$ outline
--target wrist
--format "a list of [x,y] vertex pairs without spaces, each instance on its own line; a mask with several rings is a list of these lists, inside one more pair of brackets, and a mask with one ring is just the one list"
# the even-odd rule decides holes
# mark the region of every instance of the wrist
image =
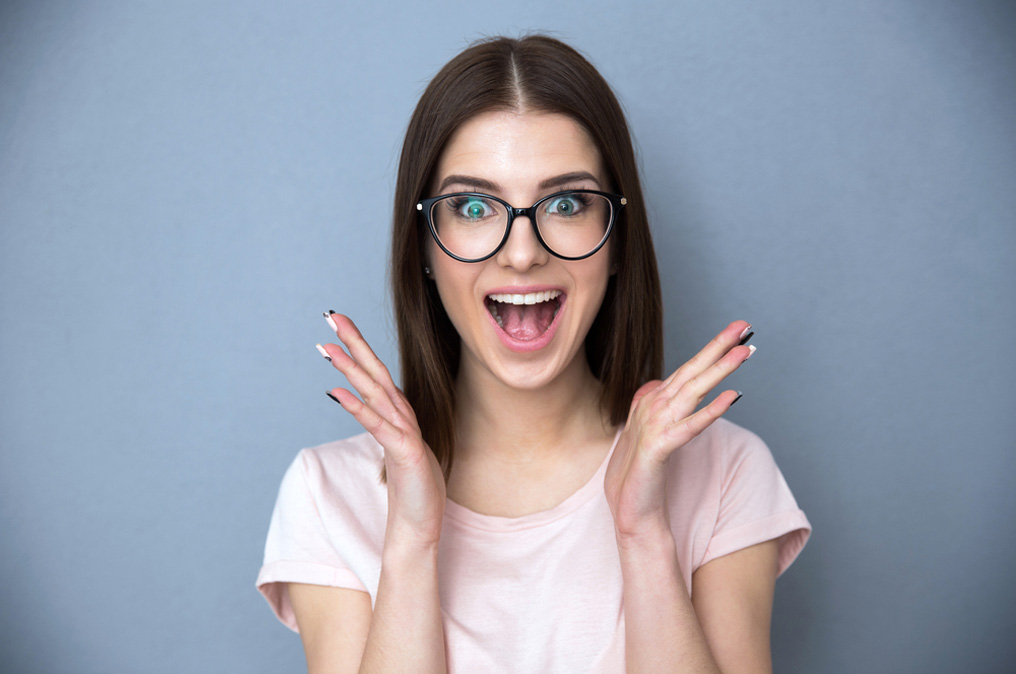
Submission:
[[674,539],[669,520],[668,514],[665,507],[654,513],[645,513],[637,518],[623,518],[615,517],[614,523],[615,537],[619,545],[627,547],[632,546],[660,545],[668,541],[672,544]]
[[615,535],[619,550],[623,554],[632,554],[645,553],[651,556],[665,555],[676,550],[676,542],[668,523],[661,521],[648,522],[637,528],[630,528],[623,531],[615,527]]
[[429,563],[436,565],[439,545],[437,540],[425,539],[412,535],[400,535],[390,530],[386,534],[382,555],[382,565],[391,568],[418,568]]

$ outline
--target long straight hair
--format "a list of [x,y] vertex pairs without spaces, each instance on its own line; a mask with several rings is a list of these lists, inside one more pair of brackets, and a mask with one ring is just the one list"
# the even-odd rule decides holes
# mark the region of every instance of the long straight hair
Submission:
[[423,437],[434,452],[447,480],[450,475],[455,447],[455,383],[460,355],[460,339],[445,311],[434,284],[424,277],[424,252],[429,231],[415,207],[432,182],[433,173],[448,139],[463,122],[484,111],[507,110],[561,113],[583,125],[597,145],[613,189],[628,199],[611,235],[611,249],[617,272],[610,277],[604,300],[585,340],[585,350],[592,372],[602,383],[601,406],[613,425],[624,423],[634,393],[644,382],[660,377],[662,366],[662,302],[656,262],[632,143],[623,111],[606,81],[582,55],[566,44],[547,36],[532,35],[518,39],[500,37],[476,42],[445,65],[426,88],[410,120],[400,158],[395,195],[392,244],[391,277],[400,353],[403,391],[419,418]]

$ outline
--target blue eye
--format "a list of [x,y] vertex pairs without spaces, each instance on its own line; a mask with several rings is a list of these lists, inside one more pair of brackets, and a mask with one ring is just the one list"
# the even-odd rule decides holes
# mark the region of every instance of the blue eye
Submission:
[[573,216],[582,211],[586,203],[583,199],[581,194],[567,194],[555,198],[549,201],[546,207],[546,213],[552,215],[557,215],[566,217]]
[[479,220],[494,214],[495,210],[490,202],[486,200],[474,197],[463,197],[450,200],[450,204],[457,216],[472,221]]

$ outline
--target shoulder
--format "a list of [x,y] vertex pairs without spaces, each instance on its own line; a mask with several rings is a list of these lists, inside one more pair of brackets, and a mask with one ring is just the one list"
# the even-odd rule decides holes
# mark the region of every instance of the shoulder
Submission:
[[767,448],[761,438],[755,433],[724,418],[719,418],[692,442],[707,443],[711,447],[729,452],[760,451]]
[[277,562],[306,562],[318,570],[308,575],[304,572],[273,576],[272,580],[350,587],[355,587],[336,575],[334,569],[350,570],[360,579],[356,589],[371,587],[379,561],[387,514],[387,490],[380,480],[382,450],[370,436],[354,437],[301,450],[283,477],[272,518],[266,547],[265,564]]
[[265,547],[264,561],[256,584],[280,619],[293,630],[298,628],[287,586],[291,583],[364,591],[374,596],[378,582],[387,508],[386,489],[379,480],[383,451],[368,434],[300,450],[283,478],[273,512]]
[[694,568],[723,555],[772,539],[779,539],[779,573],[786,569],[803,547],[812,529],[798,505],[766,443],[754,433],[729,421],[720,419],[673,456],[679,457],[668,473],[674,478],[677,502],[696,513],[694,521],[703,535],[696,550]]
[[773,463],[772,455],[766,443],[755,433],[721,417],[674,455],[678,459],[671,464],[671,471],[694,472],[702,476],[709,475],[722,480],[732,477],[746,462]]
[[294,466],[299,466],[309,480],[340,481],[355,481],[361,478],[370,477],[380,485],[380,473],[383,462],[383,449],[367,432],[344,439],[330,442],[301,450],[294,462]]
[[701,513],[710,512],[714,514],[719,510],[723,496],[730,488],[733,483],[746,477],[744,466],[752,463],[775,466],[769,448],[756,434],[734,423],[720,418],[684,446],[672,454],[668,462],[668,491],[674,504],[685,510],[695,510]]
[[335,519],[361,518],[382,515],[386,505],[386,489],[380,478],[383,461],[383,449],[368,433],[300,450],[283,480],[283,494],[299,490],[307,495],[305,500],[326,523]]

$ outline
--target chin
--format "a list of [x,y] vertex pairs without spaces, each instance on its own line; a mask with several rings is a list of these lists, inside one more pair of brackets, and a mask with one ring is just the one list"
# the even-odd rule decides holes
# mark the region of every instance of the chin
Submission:
[[541,349],[522,352],[495,347],[494,353],[489,353],[486,368],[493,376],[505,385],[517,390],[533,391],[545,388],[570,372],[574,366],[583,366],[585,362],[576,360],[584,357],[584,350],[581,341],[576,348],[574,339],[567,339],[563,333],[568,331],[559,331],[555,339]]

